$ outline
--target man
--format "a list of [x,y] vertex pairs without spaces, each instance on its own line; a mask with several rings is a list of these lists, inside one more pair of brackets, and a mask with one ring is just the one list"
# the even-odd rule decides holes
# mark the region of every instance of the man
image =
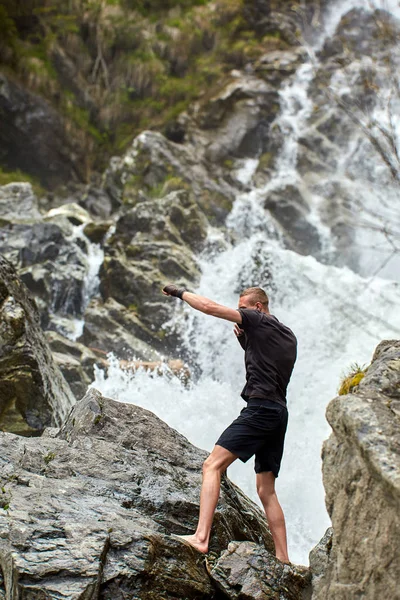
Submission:
[[246,384],[241,394],[247,404],[238,417],[222,434],[203,466],[203,478],[200,499],[200,514],[196,532],[192,535],[179,537],[203,553],[207,553],[213,517],[219,496],[221,475],[238,457],[245,462],[254,455],[257,491],[264,508],[275,546],[276,557],[283,562],[289,563],[287,545],[285,519],[275,491],[275,480],[279,472],[287,424],[286,391],[296,358],[297,341],[292,331],[270,314],[268,297],[262,289],[257,287],[248,288],[241,293],[237,310],[224,306],[171,284],[164,287],[163,294],[177,297],[186,302],[193,308],[209,315],[235,323],[234,331],[245,352]]

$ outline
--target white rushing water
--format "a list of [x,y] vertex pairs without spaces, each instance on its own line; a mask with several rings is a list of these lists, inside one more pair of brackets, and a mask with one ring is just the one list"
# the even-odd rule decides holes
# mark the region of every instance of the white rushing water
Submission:
[[[297,139],[305,129],[312,105],[306,92],[312,75],[311,65],[304,64],[294,78],[281,92],[281,113],[278,123],[286,135],[275,176],[265,187],[238,196],[227,222],[228,235],[210,229],[208,248],[199,259],[203,275],[197,292],[225,305],[236,307],[239,293],[245,286],[260,285],[271,295],[271,312],[295,332],[298,339],[298,358],[288,392],[289,424],[281,473],[277,481],[277,491],[286,515],[291,561],[308,563],[308,552],[324,533],[329,521],[324,506],[320,453],[323,440],[329,435],[329,427],[324,416],[327,403],[336,393],[343,372],[352,363],[365,364],[369,362],[375,347],[382,339],[400,337],[400,284],[394,280],[395,270],[385,270],[385,278],[362,277],[349,269],[322,264],[312,257],[301,256],[284,248],[281,231],[272,217],[261,205],[266,193],[289,183],[303,185],[296,171]],[[190,365],[196,373],[191,382],[186,385],[166,370],[163,378],[140,371],[135,374],[120,371],[117,361],[113,361],[107,379],[100,370],[92,384],[105,394],[125,402],[132,402],[150,409],[200,447],[210,450],[223,429],[235,418],[243,403],[239,396],[244,380],[243,353],[233,333],[231,324],[194,312],[174,299],[164,299],[176,303],[175,325],[184,331],[185,345],[191,356]],[[396,193],[390,188],[381,188],[374,182],[347,177],[339,168],[337,176],[356,196],[362,189],[366,199],[366,215],[375,209],[378,197],[388,206],[388,219],[396,215]],[[251,461],[246,465],[237,462],[229,470],[229,475],[257,503],[254,474]],[[322,258],[328,259],[332,252],[329,230],[320,220],[318,195],[309,195],[310,220],[319,232],[322,243]],[[241,162],[236,174],[241,183],[249,184],[258,165],[254,158]],[[370,4],[348,1],[336,4],[328,26],[332,33],[341,15],[351,8]],[[358,241],[366,245],[365,272],[371,274],[368,251],[373,229],[367,227]]]

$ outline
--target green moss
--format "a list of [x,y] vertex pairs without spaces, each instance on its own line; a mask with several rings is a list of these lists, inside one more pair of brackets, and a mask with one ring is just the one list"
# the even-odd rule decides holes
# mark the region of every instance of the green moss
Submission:
[[39,196],[44,195],[45,191],[39,182],[38,179],[20,170],[8,171],[0,167],[0,185],[6,185],[10,183],[21,182],[27,182],[31,184],[35,194]]
[[264,152],[259,158],[259,162],[257,167],[257,171],[262,171],[262,170],[270,168],[273,160],[273,154],[270,152]]
[[232,169],[234,165],[234,161],[231,159],[225,159],[222,164],[223,166],[224,167],[228,169]]
[[[61,113],[70,136],[75,138],[77,146],[84,150],[88,177],[92,168],[102,171],[110,155],[124,152],[137,134],[144,129],[162,130],[195,100],[213,92],[214,84],[220,88],[227,73],[235,66],[241,66],[263,54],[265,49],[246,21],[243,0],[216,0],[212,3],[202,0],[184,0],[178,4],[173,0],[96,0],[83,3],[69,3],[53,0],[51,4],[34,8],[40,27],[34,26],[22,37],[5,9],[0,6],[0,38],[9,47],[18,47],[18,66],[14,66],[16,76],[33,91],[44,95]],[[73,86],[53,58],[59,50],[74,63],[76,77]],[[89,108],[73,93],[74,85],[82,86],[86,80],[87,86],[82,95],[89,94],[93,105]],[[102,64],[94,68],[99,57],[97,44],[101,40],[101,50]],[[32,11],[18,3],[29,22]],[[279,31],[270,33],[270,39],[279,39]]]
[[101,420],[103,416],[104,415],[99,414],[101,415],[97,415],[94,420],[95,421],[93,421],[95,425],[99,423]]
[[56,457],[56,453],[54,452],[48,452],[48,454],[43,457],[44,461],[46,464],[47,465]]
[[341,381],[338,392],[339,395],[345,395],[351,393],[359,384],[364,377],[367,370],[365,366],[361,366],[355,363],[350,366],[348,373],[344,375]]

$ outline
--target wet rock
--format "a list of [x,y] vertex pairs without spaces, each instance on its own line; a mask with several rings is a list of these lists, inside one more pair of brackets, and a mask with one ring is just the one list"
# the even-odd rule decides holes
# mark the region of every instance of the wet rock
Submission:
[[185,244],[194,250],[199,250],[206,237],[207,229],[207,221],[187,190],[172,191],[163,197],[152,200],[148,199],[139,203],[119,218],[116,224],[115,234],[109,245],[122,241],[124,245],[134,245],[137,238],[156,242],[165,241],[184,246]]
[[303,47],[287,50],[277,50],[267,53],[257,60],[254,66],[254,70],[257,75],[275,86],[279,86],[284,79],[294,74],[298,67],[304,62],[305,56],[305,51]]
[[86,392],[88,387],[94,378],[94,365],[104,368],[105,357],[100,358],[88,348],[82,344],[71,340],[54,331],[47,331],[45,334],[55,361],[69,385],[74,395],[77,400],[81,399]]
[[362,598],[373,600],[380,597],[396,598],[398,594],[398,583],[400,576],[400,559],[398,551],[398,541],[400,533],[400,450],[398,442],[400,438],[400,417],[391,405],[399,402],[400,376],[400,341],[396,341],[379,346],[375,357],[356,393],[337,397],[327,407],[327,418],[333,431],[323,447],[323,476],[326,495],[326,505],[332,521],[333,531],[332,544],[324,574],[314,583],[313,600],[325,599],[338,600],[343,598],[343,589],[347,589],[346,598]]
[[[112,299],[124,307],[125,315],[136,315],[132,318],[119,317],[119,322],[127,320],[127,331],[158,350],[162,350],[165,346],[166,332],[163,328],[164,323],[170,319],[174,307],[168,302],[162,302],[161,289],[170,281],[177,282],[187,288],[193,286],[201,274],[193,251],[199,250],[206,236],[207,221],[187,190],[173,191],[161,198],[139,202],[123,214],[117,221],[115,231],[106,244],[104,261],[100,271],[100,292],[105,302]],[[124,352],[135,354],[139,353],[140,358],[150,359],[150,355],[142,355],[146,347],[141,348],[139,343],[129,348],[127,336],[123,335],[124,343],[117,342],[118,354],[124,347]],[[104,337],[101,332],[100,317],[105,316],[103,310],[95,316],[96,326],[103,341],[98,347],[104,348]],[[92,305],[90,312],[93,316],[97,305]],[[88,340],[86,329],[82,339]],[[91,345],[98,344],[91,340]]]
[[120,202],[112,198],[103,187],[94,185],[89,185],[81,196],[79,202],[79,204],[85,208],[91,214],[101,219],[106,219],[110,218],[111,214],[120,207]]
[[311,224],[307,217],[310,211],[306,202],[297,187],[288,184],[286,187],[269,192],[264,202],[264,207],[269,210],[281,226],[285,234],[285,243],[297,252],[304,255],[311,254],[317,254],[321,247],[318,231],[315,226]]
[[[108,169],[105,174],[105,190],[116,204],[132,205],[149,197],[159,196],[167,194],[171,185],[176,189],[190,189],[193,193],[196,201],[202,209],[203,196],[211,204],[210,208],[215,211],[209,215],[216,219],[227,204],[231,205],[235,191],[229,183],[223,179],[223,171],[220,167],[209,164],[204,159],[205,147],[208,143],[201,134],[199,138],[194,139],[198,130],[194,128],[192,138],[185,144],[177,144],[166,139],[161,133],[150,131],[142,132],[134,141],[132,146],[122,158],[113,158]],[[220,207],[219,199],[223,199]]]
[[269,126],[279,110],[279,97],[275,88],[260,79],[251,75],[241,75],[230,82],[215,96],[200,104],[196,109],[193,116],[194,124],[202,130],[207,140],[205,155],[211,162],[221,161],[228,157],[253,157],[258,155],[263,148],[263,140],[266,136]]
[[97,244],[103,245],[106,237],[110,230],[113,226],[113,221],[102,221],[98,222],[90,222],[85,226],[83,231],[86,236],[92,243]]
[[38,178],[44,186],[53,188],[65,181],[72,180],[79,180],[84,178],[84,163],[73,140],[67,138],[61,118],[46,100],[28,91],[1,73],[0,78],[0,109],[2,116],[2,127],[0,133],[1,161],[10,170],[19,169]]
[[[105,359],[107,354],[111,352],[122,358],[137,358],[145,360],[157,360],[159,356],[156,349],[163,345],[165,334],[162,330],[151,330],[142,322],[137,313],[137,307],[127,308],[110,297],[106,302],[95,299],[90,302],[85,312],[85,322],[82,336],[77,340],[94,351],[101,350]],[[168,313],[164,312],[163,321]]]
[[240,542],[236,541],[230,543],[210,571],[211,579],[216,583],[218,588],[229,598],[233,600],[261,600],[265,599],[278,600],[304,600],[311,598],[311,574],[308,568],[294,565],[288,565],[280,562],[263,546],[247,541]]
[[89,240],[70,222],[71,218],[76,223],[89,217],[88,213],[76,204],[58,208],[43,217],[38,212],[36,199],[29,184],[10,184],[0,188],[0,196],[5,204],[15,205],[15,212],[20,212],[20,219],[13,217],[12,221],[0,219],[0,251],[18,270],[20,276],[34,296],[41,314],[42,326],[46,328],[52,326],[51,320],[53,314],[78,316],[82,313],[88,268]]
[[44,335],[40,329],[38,310],[28,291],[17,275],[13,267],[7,260],[0,256],[0,429],[23,435],[39,435],[46,426],[62,424],[75,400],[68,385],[54,361]]
[[0,186],[0,223],[2,226],[8,223],[28,222],[32,220],[36,220],[41,218],[37,200],[30,183],[11,183],[4,186]]
[[396,19],[387,11],[378,9],[372,12],[359,8],[354,8],[345,14],[342,18],[333,36],[327,39],[320,53],[321,60],[339,56],[352,56],[359,58],[366,56],[373,56],[377,58],[388,53],[388,40],[395,38],[400,28],[400,22]]
[[[95,390],[90,390],[83,400],[77,403],[57,437],[47,437],[25,440],[7,433],[0,434],[3,448],[1,483],[7,497],[7,518],[0,522],[1,547],[0,558],[4,574],[4,587],[7,595],[13,590],[27,598],[63,596],[121,600],[125,598],[179,598],[212,600],[216,592],[204,567],[204,556],[168,535],[191,532],[197,520],[202,463],[207,454],[191,445],[185,438],[148,411],[132,404],[123,404],[103,397]],[[220,553],[232,539],[257,541],[272,550],[272,541],[261,510],[225,477],[212,534],[212,549]]]
[[89,213],[82,207],[76,203],[67,203],[57,207],[49,210],[46,217],[50,219],[57,216],[61,216],[66,218],[74,225],[80,225],[91,222],[91,217]]

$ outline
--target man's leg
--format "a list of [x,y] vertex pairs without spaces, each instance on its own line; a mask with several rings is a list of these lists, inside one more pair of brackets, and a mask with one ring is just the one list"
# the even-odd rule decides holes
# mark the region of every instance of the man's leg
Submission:
[[256,478],[257,492],[263,505],[274,542],[276,557],[283,562],[289,563],[287,544],[286,529],[285,521],[283,511],[278,500],[275,489],[275,476],[270,470],[256,474]]
[[219,496],[221,475],[238,457],[221,446],[216,445],[211,453],[203,465],[203,476],[200,500],[200,511],[198,525],[195,534],[186,536],[178,536],[199,550],[200,552],[207,553],[212,523],[215,510]]

